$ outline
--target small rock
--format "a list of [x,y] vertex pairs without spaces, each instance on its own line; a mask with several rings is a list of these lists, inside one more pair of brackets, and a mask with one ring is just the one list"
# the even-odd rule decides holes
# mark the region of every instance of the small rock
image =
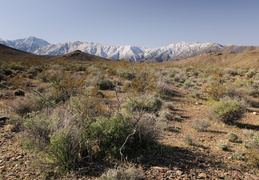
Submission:
[[257,115],[257,112],[254,112],[251,114],[256,115]]
[[181,174],[182,176],[183,172],[179,170],[178,171],[177,169],[176,174],[180,176]]
[[200,173],[198,176],[198,178],[203,179],[204,179],[208,176],[204,173]]
[[5,161],[9,161],[11,158],[12,157],[7,157],[6,156]]
[[176,176],[172,174],[168,176],[168,179],[174,179],[175,177]]
[[175,172],[173,170],[169,170],[165,173],[167,174],[170,175],[168,174],[173,174]]
[[201,104],[203,103],[199,102],[194,103],[197,105],[203,105]]
[[21,155],[17,157],[16,158],[16,159],[20,159],[24,157],[25,156]]

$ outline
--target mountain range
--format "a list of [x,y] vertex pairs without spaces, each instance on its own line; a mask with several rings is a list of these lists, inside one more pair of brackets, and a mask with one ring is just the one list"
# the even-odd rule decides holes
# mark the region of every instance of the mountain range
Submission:
[[155,62],[172,61],[176,61],[203,54],[223,51],[223,49],[229,46],[215,43],[192,43],[182,42],[161,47],[155,48],[150,48],[140,47],[128,45],[121,46],[102,44],[90,42],[82,42],[78,41],[65,43],[51,44],[45,40],[34,37],[29,37],[24,39],[10,40],[5,40],[0,38],[0,43],[13,48],[23,51],[28,52],[39,55],[60,55],[72,52],[77,50],[94,55],[109,59],[117,60],[121,59],[125,59],[128,61],[150,61]]

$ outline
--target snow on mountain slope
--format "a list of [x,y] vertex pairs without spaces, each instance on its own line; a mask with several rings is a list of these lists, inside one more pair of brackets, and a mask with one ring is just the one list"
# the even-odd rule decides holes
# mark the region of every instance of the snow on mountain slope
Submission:
[[156,48],[149,48],[133,46],[128,45],[124,46],[120,46],[101,44],[90,42],[79,42],[81,41],[74,42],[51,44],[44,40],[33,37],[28,37],[30,38],[14,40],[14,41],[0,39],[0,43],[10,46],[17,49],[29,52],[40,55],[56,55],[65,54],[77,50],[102,57],[116,60],[121,59],[125,59],[129,61],[144,61],[150,59],[152,59],[159,62],[163,61],[184,59],[192,56],[210,52],[214,52],[226,46],[214,43],[190,43],[182,42],[175,44],[171,44],[167,46]]
[[50,44],[47,41],[33,37],[27,37],[29,38],[22,39],[12,40],[14,41],[8,40],[0,39],[0,43],[17,49],[28,52],[33,53],[40,47],[42,46],[46,46]]

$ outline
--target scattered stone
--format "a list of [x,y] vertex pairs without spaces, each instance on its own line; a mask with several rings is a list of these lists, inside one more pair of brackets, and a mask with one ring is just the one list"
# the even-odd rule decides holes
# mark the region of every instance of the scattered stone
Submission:
[[199,179],[203,179],[207,178],[207,175],[204,173],[200,173],[198,176]]
[[257,115],[257,112],[254,112],[251,114],[256,115]]
[[203,105],[201,104],[203,103],[199,102],[194,103],[197,105]]
[[9,161],[11,158],[12,157],[7,157],[6,156],[5,161]]
[[17,157],[16,158],[16,159],[20,159],[24,157],[25,156],[21,155]]
[[172,174],[168,176],[168,179],[174,179],[175,177],[176,176]]
[[182,176],[183,172],[179,170],[178,171],[177,169],[176,174],[180,176],[181,174]]

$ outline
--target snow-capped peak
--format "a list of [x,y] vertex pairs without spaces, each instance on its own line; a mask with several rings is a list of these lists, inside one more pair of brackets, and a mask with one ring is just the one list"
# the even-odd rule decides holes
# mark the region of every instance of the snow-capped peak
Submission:
[[181,42],[174,44],[170,44],[166,46],[155,48],[150,48],[140,47],[128,45],[122,46],[118,46],[88,42],[82,42],[78,41],[65,43],[51,44],[44,40],[34,37],[29,37],[24,39],[19,39],[11,41],[7,40],[0,39],[0,43],[25,51],[41,55],[58,55],[68,53],[77,50],[102,57],[116,60],[121,59],[126,59],[129,61],[134,61],[147,60],[152,58],[159,62],[163,61],[174,60],[178,60],[186,58],[208,52],[214,52],[226,46],[214,43],[195,43]]
[[37,38],[32,36],[31,36],[27,38],[14,40],[14,42],[19,43],[27,44],[30,45],[34,45],[43,46],[50,45],[50,43],[42,39]]

